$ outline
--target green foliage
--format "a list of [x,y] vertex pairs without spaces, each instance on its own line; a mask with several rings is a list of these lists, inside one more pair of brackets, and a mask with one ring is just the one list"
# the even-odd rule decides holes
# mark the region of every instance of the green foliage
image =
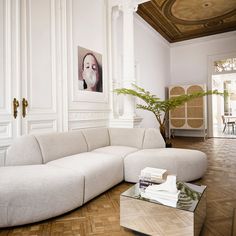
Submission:
[[183,182],[178,181],[177,184],[177,189],[184,193],[187,196],[192,200],[199,200],[201,195],[200,193],[192,189]]
[[113,91],[117,93],[118,94],[131,95],[139,98],[145,102],[145,104],[137,104],[137,108],[140,109],[151,111],[155,116],[160,126],[160,129],[162,133],[163,137],[165,137],[163,133],[165,129],[163,128],[166,124],[169,111],[174,109],[193,99],[209,95],[214,95],[212,94],[221,95],[226,95],[228,94],[218,92],[217,90],[212,91],[200,92],[189,94],[180,95],[166,100],[161,100],[161,99],[142,88],[138,86],[133,84],[134,89],[120,88]]
[[192,207],[194,201],[196,201],[200,200],[201,195],[202,194],[194,190],[188,186],[183,182],[179,182],[179,181],[175,184],[177,185],[177,189],[180,190],[180,194],[179,199],[177,203],[178,208],[188,210]]

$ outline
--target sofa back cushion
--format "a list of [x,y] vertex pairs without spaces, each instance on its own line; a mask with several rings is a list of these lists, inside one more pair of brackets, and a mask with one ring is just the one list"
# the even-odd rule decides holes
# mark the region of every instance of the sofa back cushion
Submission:
[[5,161],[5,165],[9,166],[16,165],[27,165],[42,164],[43,160],[40,148],[38,143],[36,139],[33,135],[26,135],[15,139],[10,147],[8,148]]
[[44,163],[46,163],[53,160],[72,155],[80,153],[85,152],[89,149],[87,149],[87,144],[83,135],[81,131],[73,131],[69,132],[55,133],[45,134],[35,135],[40,147],[42,152],[43,162]]
[[111,145],[110,144],[108,129],[106,128],[93,128],[89,129],[86,129],[82,130],[84,136],[86,140],[88,147],[88,151],[91,151],[95,149],[107,146]]
[[161,148],[164,148],[165,146],[165,142],[161,134],[160,133],[159,129],[153,128],[147,128],[145,131],[145,133],[143,143],[143,149]]
[[109,128],[110,141],[110,145],[115,146],[128,146],[137,148],[141,149],[142,147],[145,129],[143,128]]

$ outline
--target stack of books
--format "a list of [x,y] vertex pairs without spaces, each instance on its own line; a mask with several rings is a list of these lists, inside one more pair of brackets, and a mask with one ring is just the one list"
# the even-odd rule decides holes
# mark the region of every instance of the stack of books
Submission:
[[141,192],[141,196],[145,198],[157,201],[165,205],[171,206],[176,208],[178,200],[180,192],[179,190],[175,193],[171,193],[164,191],[156,191],[150,188],[154,186],[155,185],[151,186],[150,186],[145,189],[145,192]]
[[162,169],[147,167],[142,170],[141,169],[141,173],[139,177],[139,188],[142,190],[144,190],[150,185],[156,184],[163,183],[165,179],[167,171],[166,169]]
[[142,192],[141,193],[141,197],[147,198],[148,199],[157,201],[165,205],[176,207],[177,205],[178,200],[180,192],[181,191],[177,189],[176,184],[176,176],[172,175],[168,175],[167,178],[166,182],[163,183],[159,185],[155,184],[154,185],[150,185]]

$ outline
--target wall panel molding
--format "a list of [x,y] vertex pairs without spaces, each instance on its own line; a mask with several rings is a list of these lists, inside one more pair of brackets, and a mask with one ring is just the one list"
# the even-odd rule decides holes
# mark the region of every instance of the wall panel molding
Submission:
[[106,127],[108,126],[110,113],[109,110],[105,110],[107,111],[70,111],[69,114],[69,130],[74,130],[82,128],[87,128],[102,127]]
[[[84,9],[80,8],[78,0],[68,0],[65,2],[62,0],[62,2],[66,3],[67,39],[67,61],[68,95],[68,130],[74,129],[100,127],[108,126],[111,108],[110,107],[109,95],[110,93],[109,89],[108,58],[107,43],[108,39],[107,30],[107,8],[106,1],[100,0],[95,3],[98,10],[90,9],[89,1],[83,4]],[[99,93],[79,90],[77,85],[78,77],[78,51],[78,46],[97,52],[102,54],[103,78],[103,93]],[[94,23],[95,26],[93,31],[87,30],[85,25],[80,22],[87,22],[87,24]],[[92,13],[90,18],[85,12],[89,10]],[[96,40],[93,39],[96,34],[97,36]]]
[[95,128],[108,127],[108,121],[106,120],[94,120],[93,122],[89,121],[78,121],[70,122],[69,126],[69,130],[71,131],[73,130],[77,130],[89,128]]
[[57,123],[56,119],[52,120],[32,120],[28,122],[27,127],[27,133],[29,134],[34,133],[34,134],[38,133],[53,132],[57,131]]
[[5,163],[6,151],[8,147],[9,146],[4,146],[6,147],[0,147],[0,166],[4,166]]
[[12,127],[11,122],[7,121],[5,122],[0,122],[0,140],[2,139],[11,138],[12,136]]
[[105,112],[91,111],[85,111],[87,112],[79,111],[75,112],[75,111],[73,112],[69,112],[69,118],[70,122],[73,121],[90,120],[92,121],[97,120],[104,120],[109,119],[109,112]]

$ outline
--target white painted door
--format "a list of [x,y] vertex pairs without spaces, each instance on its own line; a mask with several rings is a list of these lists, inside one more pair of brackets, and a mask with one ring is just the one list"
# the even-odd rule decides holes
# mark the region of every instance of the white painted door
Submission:
[[[21,59],[22,65],[21,67],[22,71],[21,75],[22,79],[22,94],[21,98],[22,116],[22,134],[49,132],[54,131],[58,131],[62,129],[60,119],[59,110],[59,104],[61,97],[59,82],[59,62],[58,57],[60,42],[58,38],[60,28],[57,25],[56,16],[58,16],[59,5],[60,1],[56,0],[21,0],[21,46],[22,50]],[[24,105],[23,104],[24,100],[28,105],[26,109],[25,116],[23,114]]]
[[19,113],[19,106],[17,109],[18,113],[16,118],[13,117],[13,100],[15,97],[19,101],[19,86],[16,85],[19,83],[17,57],[19,50],[17,47],[17,33],[16,29],[17,25],[16,23],[17,19],[16,8],[12,5],[12,1],[6,0],[0,0],[0,165],[4,164],[5,151],[11,143],[13,138],[17,136],[20,132],[20,122],[18,118],[20,114]]
[[[0,0],[0,165],[3,165],[6,150],[14,138],[20,135],[26,134],[47,132],[63,130],[62,123],[62,90],[61,73],[60,32],[60,0]],[[15,98],[19,103],[17,110],[17,115],[14,119],[13,99]],[[24,115],[23,98],[28,104]]]

